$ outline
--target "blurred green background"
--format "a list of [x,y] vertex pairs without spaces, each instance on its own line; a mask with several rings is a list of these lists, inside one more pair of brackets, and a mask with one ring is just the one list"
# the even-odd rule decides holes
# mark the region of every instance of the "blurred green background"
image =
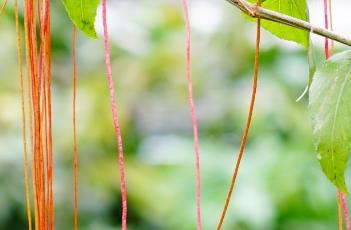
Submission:
[[[128,1],[109,1],[109,24],[114,78],[116,86],[118,106],[124,141],[128,198],[128,229],[195,229],[195,180],[193,147],[191,123],[187,100],[187,89],[185,71],[185,33],[180,1]],[[308,68],[305,50],[295,44],[278,40],[267,32],[263,31],[258,96],[249,139],[224,229],[247,230],[262,230],[337,229],[337,217],[336,190],[325,178],[320,169],[314,151],[307,108],[307,97],[295,102],[304,89],[308,78]],[[246,119],[250,95],[254,52],[255,24],[247,21],[238,11],[224,1],[192,1],[190,8],[192,28],[192,63],[195,99],[198,112],[200,140],[202,183],[202,209],[204,229],[214,229],[223,205]],[[119,179],[115,139],[109,103],[108,89],[105,75],[102,39],[92,40],[79,33],[78,44],[78,141],[79,163],[79,219],[80,229],[120,229],[120,208]],[[0,229],[26,229],[26,225],[19,86],[17,70],[14,15],[11,1],[0,22]],[[73,187],[72,71],[71,60],[71,25],[60,1],[52,1],[52,27],[54,154],[55,224],[57,229],[73,229],[72,193]],[[317,46],[317,62],[323,61],[322,48]],[[99,13],[96,28],[101,33],[101,22]]]

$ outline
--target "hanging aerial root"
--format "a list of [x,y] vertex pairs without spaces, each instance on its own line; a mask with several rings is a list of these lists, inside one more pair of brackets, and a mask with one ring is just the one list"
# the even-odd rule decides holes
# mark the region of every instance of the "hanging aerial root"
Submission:
[[[256,96],[257,89],[258,75],[259,65],[260,43],[260,36],[261,38],[260,31],[261,21],[260,17],[257,18],[256,37],[256,44],[255,59],[253,79],[252,88],[252,93],[251,97],[249,110],[247,118],[246,126],[243,134],[241,143],[233,174],[231,180],[228,193],[225,202],[224,207],[222,212],[217,226],[217,230],[221,229],[224,221],[231,198],[234,187],[238,173],[240,165],[244,152],[246,145],[248,135],[251,124],[254,108]],[[256,5],[261,6],[261,0],[258,0]]]
[[36,176],[35,171],[36,171],[35,167],[34,146],[34,136],[33,113],[32,93],[31,76],[31,70],[30,57],[29,46],[30,48],[29,41],[29,15],[27,3],[28,0],[26,0],[25,3],[24,17],[25,41],[26,58],[27,72],[27,101],[29,113],[29,120],[30,146],[31,166],[32,182],[34,202],[34,211],[35,229],[38,229],[39,224],[38,203],[36,188],[36,179],[35,181]]
[[22,133],[23,151],[24,167],[25,185],[26,207],[28,226],[28,230],[32,230],[31,207],[30,199],[29,184],[29,177],[28,173],[29,169],[28,164],[27,141],[27,137],[26,116],[24,103],[24,82],[23,77],[22,60],[21,37],[19,21],[18,0],[14,0],[14,6],[16,26],[16,35],[17,39],[16,40],[18,64],[18,74],[20,86],[20,102],[21,106],[22,124]]
[[74,230],[78,230],[78,180],[77,169],[78,165],[77,146],[77,132],[76,128],[77,124],[76,115],[76,106],[77,84],[77,67],[76,46],[76,28],[74,25],[72,28],[72,51],[73,73],[73,109],[72,107],[73,115],[73,146],[74,164],[73,168],[74,174]]
[[110,52],[108,40],[108,34],[106,4],[106,0],[102,0],[102,10],[103,24],[104,40],[105,60],[105,64],[110,96],[110,101],[112,113],[114,128],[115,133],[117,141],[118,156],[120,172],[120,185],[122,201],[122,230],[127,230],[127,197],[126,188],[125,169],[123,149],[122,138],[119,121],[118,116],[115,94],[114,84],[112,76],[112,72],[110,56]]
[[46,49],[45,56],[45,69],[47,84],[46,83],[47,99],[47,124],[48,128],[47,133],[48,157],[47,161],[48,161],[47,175],[48,185],[48,195],[49,219],[50,229],[54,229],[54,204],[53,181],[53,156],[52,133],[52,101],[51,84],[52,86],[51,79],[51,41],[50,30],[51,32],[50,24],[51,26],[50,19],[50,0],[45,0],[44,15],[44,29],[45,51]]
[[186,29],[186,73],[188,85],[188,98],[191,115],[193,133],[194,147],[195,162],[196,180],[196,203],[197,225],[197,229],[200,230],[202,229],[201,220],[201,183],[200,160],[199,144],[198,131],[198,125],[195,105],[193,97],[193,90],[191,72],[191,33],[189,17],[188,6],[188,0],[182,0],[183,9],[184,13]]
[[[33,186],[34,204],[35,229],[54,229],[54,209],[53,186],[53,168],[52,164],[53,160],[52,137],[51,88],[51,49],[50,45],[51,41],[50,36],[50,4],[49,0],[25,0],[24,5],[24,20],[26,48],[26,59],[28,75],[28,99],[29,115],[31,150],[32,182]],[[39,32],[37,35],[37,17],[39,20]]]
[[27,84],[28,102],[27,100],[29,111],[29,124],[30,138],[31,166],[32,182],[34,202],[34,211],[35,229],[39,229],[39,210],[37,190],[36,187],[37,187],[36,176],[37,178],[36,169],[35,159],[34,140],[34,126],[33,122],[34,118],[34,112],[32,96],[33,92],[32,83],[32,72],[33,66],[31,62],[30,39],[30,28],[29,28],[31,24],[30,20],[31,16],[30,3],[27,2],[30,0],[25,0],[24,17],[25,39],[26,56],[27,74]]

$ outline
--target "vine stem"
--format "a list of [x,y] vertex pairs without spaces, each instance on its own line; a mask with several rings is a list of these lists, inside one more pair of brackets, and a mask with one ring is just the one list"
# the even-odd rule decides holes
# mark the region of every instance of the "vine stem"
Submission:
[[73,154],[74,160],[73,164],[74,182],[74,230],[78,230],[78,175],[77,170],[78,166],[77,145],[77,129],[76,108],[77,84],[77,65],[76,44],[76,28],[73,24],[72,29],[72,51],[73,73],[73,100],[72,109],[73,121],[72,119],[73,125]]
[[[252,88],[252,92],[251,96],[250,105],[247,118],[246,126],[243,134],[241,143],[233,174],[231,180],[228,193],[225,202],[224,207],[222,212],[217,226],[217,230],[221,230],[224,220],[231,198],[234,187],[238,173],[240,165],[244,152],[251,124],[254,108],[256,96],[258,79],[260,48],[261,26],[261,18],[259,17],[257,18],[256,37],[256,46],[255,57],[254,70]],[[261,0],[257,0],[257,5],[260,6],[261,4]]]
[[110,101],[111,107],[115,133],[117,141],[118,158],[119,162],[120,176],[120,184],[122,203],[122,230],[127,230],[127,194],[126,189],[125,168],[124,159],[122,138],[116,104],[114,84],[112,74],[111,62],[110,57],[110,51],[108,39],[107,13],[106,6],[106,0],[102,0],[102,10],[103,26],[104,40],[105,60],[105,64],[110,96]]
[[351,46],[351,40],[324,28],[313,25],[310,23],[303,20],[286,15],[275,11],[269,10],[257,5],[249,3],[244,0],[226,0],[226,1],[240,9],[243,12],[249,16],[255,18],[259,18],[279,23],[303,30],[325,37],[341,43],[346,45]]
[[198,131],[198,125],[195,105],[193,97],[193,91],[191,71],[191,33],[189,16],[188,5],[188,0],[182,0],[182,4],[184,13],[186,30],[186,73],[188,85],[188,95],[189,107],[191,114],[192,126],[193,132],[194,148],[195,160],[196,182],[196,203],[197,225],[197,230],[202,230],[201,219],[201,183],[200,160],[199,144]]

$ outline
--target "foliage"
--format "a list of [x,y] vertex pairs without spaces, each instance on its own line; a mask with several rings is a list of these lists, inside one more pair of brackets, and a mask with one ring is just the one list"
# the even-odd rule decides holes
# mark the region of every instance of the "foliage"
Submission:
[[319,161],[324,172],[329,179],[343,192],[347,192],[344,176],[351,148],[351,86],[350,82],[351,70],[351,52],[347,51],[338,54],[328,59],[316,72],[310,90],[310,96],[309,107],[312,120],[313,132]]
[[[267,0],[262,3],[262,7],[278,12],[306,21],[309,21],[308,16],[308,9],[306,0]],[[309,45],[309,34],[307,31],[303,31],[289,26],[267,20],[263,20],[261,24],[263,28],[269,31],[273,34],[282,39],[293,41],[301,45],[307,49]],[[257,2],[254,0],[249,0],[252,2]]]
[[74,24],[82,31],[88,36],[92,38],[96,38],[97,37],[94,25],[96,14],[97,8],[99,4],[100,0],[63,0],[64,5],[69,16]]
[[[268,0],[262,4],[263,7],[295,17],[303,20],[308,21],[308,12],[306,0]],[[283,39],[294,41],[298,43],[307,48],[309,44],[309,32],[293,28],[289,26],[274,22],[268,21],[263,21],[262,24],[263,27],[271,32],[275,35]]]

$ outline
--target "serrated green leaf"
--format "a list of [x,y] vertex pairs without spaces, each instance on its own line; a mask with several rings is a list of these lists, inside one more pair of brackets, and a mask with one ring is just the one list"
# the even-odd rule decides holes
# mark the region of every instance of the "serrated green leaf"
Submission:
[[79,29],[83,32],[88,36],[92,38],[97,38],[97,36],[94,25],[96,14],[97,8],[99,4],[100,0],[63,0],[64,5],[69,16],[72,21],[76,26]]
[[309,111],[311,116],[312,122],[314,140],[319,161],[323,171],[327,177],[340,191],[347,192],[347,188],[345,182],[345,172],[351,148],[351,51],[347,51],[333,56],[324,63],[316,72],[309,93]]
[[[267,0],[262,3],[262,7],[294,17],[305,21],[309,21],[308,10],[306,0]],[[286,40],[293,41],[307,48],[308,48],[309,44],[309,32],[297,29],[283,24],[270,21],[266,20],[261,20],[261,26],[273,34],[282,39]],[[257,1],[255,0],[249,0],[249,2],[254,3]]]

